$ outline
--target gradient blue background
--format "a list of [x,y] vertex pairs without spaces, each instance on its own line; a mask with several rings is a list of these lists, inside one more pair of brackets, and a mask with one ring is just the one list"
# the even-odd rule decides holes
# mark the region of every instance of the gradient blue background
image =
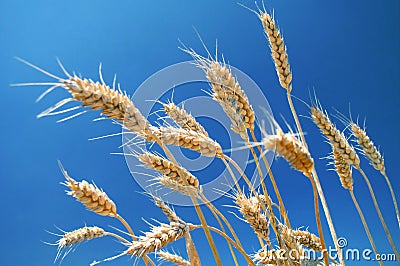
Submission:
[[[113,198],[122,214],[134,225],[135,232],[146,231],[149,226],[141,219],[153,217],[165,221],[160,211],[143,195],[130,175],[123,157],[109,154],[117,151],[121,140],[117,137],[93,142],[86,140],[91,137],[117,132],[119,128],[107,122],[91,123],[97,114],[93,112],[64,123],[56,124],[57,117],[37,120],[36,115],[67,95],[59,90],[36,105],[34,100],[45,88],[36,87],[12,88],[8,84],[31,81],[49,81],[48,78],[16,61],[12,57],[19,56],[61,75],[55,61],[57,55],[69,69],[97,80],[97,66],[102,61],[105,80],[111,83],[113,74],[117,73],[122,87],[130,93],[150,75],[168,65],[191,59],[178,49],[178,38],[196,49],[202,51],[192,26],[197,28],[210,48],[218,38],[219,49],[230,63],[252,77],[263,89],[275,114],[282,114],[290,125],[294,125],[286,101],[284,91],[279,87],[267,44],[259,22],[253,14],[231,1],[151,1],[147,3],[136,1],[10,1],[2,0],[0,6],[0,93],[3,118],[1,134],[0,191],[2,214],[0,221],[0,265],[52,265],[57,249],[41,242],[55,242],[57,238],[44,231],[56,232],[54,224],[68,231],[85,225],[120,226],[113,219],[96,216],[65,195],[63,186],[58,184],[63,180],[55,160],[61,159],[74,177],[93,180]],[[400,58],[400,2],[396,0],[374,1],[304,1],[267,1],[268,9],[274,8],[277,20],[284,34],[294,75],[294,95],[308,102],[310,91],[315,90],[324,107],[334,107],[347,114],[350,102],[353,115],[367,118],[368,133],[384,152],[388,173],[399,195],[400,181],[398,121],[400,99],[399,84]],[[309,119],[301,118],[338,233],[347,238],[350,248],[371,248],[347,191],[342,189],[335,173],[326,169],[327,160],[318,160],[329,153],[330,149]],[[316,232],[312,203],[312,193],[308,180],[287,167],[286,162],[279,160],[273,165],[293,226],[308,226],[311,231]],[[113,240],[104,238],[80,245],[77,250],[64,260],[63,265],[87,265],[94,259],[101,259],[118,253],[123,248]],[[361,177],[355,173],[355,189],[381,253],[392,253]],[[388,225],[398,246],[400,237],[389,193],[382,177],[363,160],[361,164],[370,176]],[[247,224],[237,221],[235,227],[245,243],[247,252],[256,251],[259,247]],[[202,257],[203,266],[214,263],[202,233],[198,231],[193,234]],[[223,239],[215,237],[227,266],[232,264]],[[178,214],[195,223],[193,212],[187,209],[177,208]],[[122,258],[107,265],[133,265],[133,260]],[[307,107],[296,100],[298,114],[308,115]],[[184,255],[182,240],[175,250]],[[348,262],[348,265],[364,265],[368,262]],[[253,1],[240,1],[253,8]],[[328,234],[328,228],[324,220],[324,231]],[[228,203],[224,200],[215,204]]]

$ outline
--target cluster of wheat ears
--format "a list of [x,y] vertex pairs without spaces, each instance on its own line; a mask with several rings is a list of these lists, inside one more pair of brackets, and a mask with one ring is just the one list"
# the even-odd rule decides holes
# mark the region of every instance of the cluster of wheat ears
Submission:
[[[317,173],[292,100],[292,73],[284,40],[273,17],[264,9],[253,11],[260,20],[267,38],[281,87],[285,90],[298,133],[283,131],[277,122],[273,120],[274,134],[263,134],[258,140],[254,130],[259,126],[256,122],[252,105],[229,67],[215,58],[201,56],[192,49],[183,48],[197,63],[204,73],[212,89],[212,98],[219,103],[231,122],[231,130],[241,137],[254,158],[261,187],[257,189],[234,160],[225,154],[220,144],[209,137],[208,133],[189,112],[173,103],[163,103],[163,111],[176,122],[175,126],[153,126],[126,94],[118,88],[107,86],[100,75],[100,83],[70,74],[60,65],[67,78],[60,78],[24,60],[19,60],[57,80],[50,83],[24,83],[17,86],[46,85],[52,86],[39,97],[41,98],[59,86],[71,93],[71,97],[61,101],[38,116],[54,115],[85,107],[79,114],[91,110],[101,110],[102,115],[115,121],[143,141],[157,145],[164,151],[163,155],[147,151],[134,154],[144,166],[154,171],[154,181],[172,190],[190,197],[199,220],[199,224],[188,223],[156,195],[151,195],[154,202],[165,214],[170,222],[155,224],[149,231],[137,237],[131,226],[118,212],[116,205],[107,193],[85,180],[77,181],[70,176],[60,163],[61,170],[66,179],[64,184],[68,189],[68,195],[72,196],[89,210],[103,216],[114,217],[122,223],[128,233],[110,232],[96,226],[87,226],[62,234],[55,244],[58,248],[56,259],[62,260],[76,244],[96,238],[107,236],[117,239],[124,247],[124,252],[91,264],[113,260],[122,256],[134,256],[137,263],[142,259],[146,265],[155,265],[154,259],[164,260],[178,265],[201,265],[201,260],[196,249],[196,241],[191,238],[191,231],[199,229],[203,230],[217,265],[223,264],[213,238],[213,234],[218,234],[226,240],[235,265],[239,265],[238,256],[242,256],[248,265],[302,265],[306,248],[322,254],[319,265],[345,265],[338,239]],[[332,149],[330,159],[344,189],[348,190],[364,227],[374,252],[379,255],[379,250],[375,244],[353,188],[352,169],[356,170],[364,177],[380,220],[398,262],[400,262],[400,256],[382,215],[372,187],[362,168],[358,150],[385,179],[390,190],[397,219],[399,214],[395,195],[385,170],[384,159],[365,131],[355,122],[343,116],[338,116],[352,136],[347,136],[337,128],[319,102],[315,100],[309,106],[312,120],[326,138]],[[198,152],[203,156],[214,157],[222,160],[235,185],[230,196],[243,218],[253,230],[261,246],[259,252],[245,250],[237,233],[223,213],[206,198],[201,189],[201,180],[179,164],[169,149],[170,145],[178,146]],[[288,162],[291,167],[306,176],[313,187],[315,218],[319,231],[314,233],[292,227],[284,202],[265,155],[265,151],[271,151]],[[186,254],[185,258],[163,248],[181,238],[186,240]],[[338,252],[337,260],[329,257],[324,240],[330,236]],[[203,209],[208,208],[218,223],[218,227],[208,226]],[[320,213],[325,214],[330,234],[323,236]],[[78,101],[81,105],[62,110],[62,106],[71,101]],[[273,191],[265,185],[264,176],[270,179]],[[357,149],[348,142],[351,137],[357,144]],[[245,181],[245,187],[239,186],[239,178]],[[271,201],[271,192],[275,194],[276,202]],[[323,212],[319,212],[321,201]]]

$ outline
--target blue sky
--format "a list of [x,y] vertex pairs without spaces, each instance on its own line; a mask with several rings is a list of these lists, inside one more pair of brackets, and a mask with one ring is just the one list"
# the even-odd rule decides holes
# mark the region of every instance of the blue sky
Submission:
[[[88,142],[89,138],[119,132],[120,128],[107,121],[92,123],[99,113],[92,112],[66,122],[57,124],[58,117],[36,119],[37,114],[68,95],[60,89],[35,105],[35,100],[46,87],[10,87],[8,84],[35,81],[49,81],[49,78],[15,60],[14,56],[21,57],[59,75],[63,75],[55,62],[58,56],[68,69],[97,80],[98,64],[102,62],[104,79],[110,84],[115,72],[123,89],[132,94],[136,88],[152,74],[165,67],[192,58],[178,49],[179,39],[196,50],[203,51],[193,27],[198,30],[207,46],[212,48],[218,38],[218,49],[229,63],[250,76],[263,91],[278,121],[283,125],[281,114],[293,128],[294,123],[285,98],[285,91],[279,87],[266,39],[256,16],[233,1],[152,1],[147,3],[136,1],[19,1],[2,0],[0,4],[0,94],[2,101],[3,125],[1,135],[2,156],[0,162],[0,199],[3,204],[3,215],[0,221],[1,242],[0,265],[52,265],[57,249],[40,241],[54,242],[58,239],[45,231],[57,232],[55,225],[67,231],[86,225],[119,226],[116,221],[90,213],[64,193],[64,187],[59,184],[63,179],[56,162],[58,158],[75,179],[93,180],[113,198],[122,214],[133,226],[136,233],[148,230],[148,225],[141,218],[165,221],[163,215],[148,199],[130,174],[124,158],[110,153],[120,151],[121,137]],[[397,193],[400,189],[398,155],[400,141],[397,135],[400,98],[399,76],[400,68],[400,3],[394,0],[380,1],[342,0],[327,2],[305,1],[267,1],[267,9],[275,9],[275,16],[284,35],[293,72],[293,95],[309,103],[309,93],[315,91],[323,106],[333,113],[332,106],[347,115],[350,104],[353,117],[366,118],[368,133],[384,154],[388,174]],[[356,211],[347,192],[341,187],[336,173],[327,170],[325,157],[331,150],[308,117],[307,105],[295,100],[298,113],[304,116],[301,120],[339,236],[347,237],[349,248],[370,248]],[[284,161],[278,160],[272,165],[293,226],[308,226],[312,232],[317,232],[313,214],[311,187],[306,178],[290,169]],[[91,261],[113,255],[121,251],[122,247],[112,239],[100,239],[81,245],[63,261],[63,265],[88,265]],[[361,176],[355,173],[355,190],[367,218],[378,248],[383,253],[392,253]],[[400,237],[388,190],[382,177],[369,166],[367,161],[362,160],[362,166],[370,177],[388,225],[398,246]],[[199,231],[193,233],[205,266],[213,263],[203,234]],[[220,207],[234,222],[238,232],[246,240],[252,230],[229,213],[232,209]],[[227,266],[232,264],[223,239],[215,237]],[[197,222],[192,209],[176,207],[177,212],[189,221]],[[252,241],[246,241],[246,250],[251,253],[258,249],[257,240],[251,236]],[[107,265],[132,265],[133,261],[122,258]],[[185,255],[181,241],[174,250]],[[229,199],[220,199],[215,205],[230,204]],[[254,1],[240,1],[246,5],[254,8]],[[365,265],[365,262],[348,262],[348,265]],[[328,234],[328,226],[323,219],[324,233]]]

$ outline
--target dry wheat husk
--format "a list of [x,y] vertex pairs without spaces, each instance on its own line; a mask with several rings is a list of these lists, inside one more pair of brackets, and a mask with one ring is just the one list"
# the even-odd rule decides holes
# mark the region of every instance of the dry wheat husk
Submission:
[[267,35],[271,51],[272,58],[274,62],[280,84],[283,88],[290,92],[292,88],[291,84],[292,78],[292,73],[288,59],[287,49],[285,45],[284,40],[273,18],[266,12],[260,11],[258,15],[261,21],[266,35]]
[[295,169],[301,172],[307,176],[311,174],[313,168],[314,162],[308,150],[299,139],[297,139],[294,135],[289,133],[284,133],[280,128],[276,128],[276,135],[268,135],[263,138],[262,143],[266,150],[272,150],[278,155],[282,157]]
[[156,170],[163,175],[167,176],[173,180],[183,185],[187,185],[195,187],[199,187],[199,182],[197,178],[184,168],[160,156],[147,152],[139,155],[138,157],[141,162],[144,163],[147,168]]
[[79,182],[70,177],[60,163],[60,167],[66,180],[63,184],[68,187],[72,191],[68,191],[67,194],[72,196],[84,205],[87,209],[92,211],[100,215],[105,216],[117,217],[117,211],[115,203],[111,200],[105,192],[98,188],[94,185],[89,183],[85,180],[79,181]]
[[[151,132],[166,145],[171,145],[178,146],[192,150],[200,153],[201,155],[209,157],[223,157],[222,147],[215,141],[208,137],[200,133],[190,130],[186,130],[181,128],[169,127],[151,127]],[[155,139],[151,136],[146,140],[151,141],[155,141]]]
[[351,129],[353,134],[356,138],[359,145],[362,149],[364,154],[369,160],[372,166],[377,170],[383,172],[381,173],[385,172],[384,158],[383,157],[377,148],[372,141],[368,136],[366,133],[366,131],[361,128],[360,128],[357,124],[353,123],[351,125]]
[[212,96],[214,100],[218,102],[231,121],[231,130],[240,135],[242,139],[247,140],[247,129],[254,130],[255,115],[254,111],[249,101],[247,96],[236,79],[232,74],[231,69],[225,63],[221,63],[212,58],[205,58],[199,55],[193,50],[186,49],[185,51],[191,55],[196,61],[198,66],[203,69],[212,88],[213,92]]
[[256,234],[260,237],[266,240],[269,240],[269,222],[267,217],[262,211],[259,200],[255,197],[249,197],[251,198],[246,197],[243,193],[237,193],[235,203],[239,206],[239,210],[245,219],[247,223],[251,226]]
[[320,252],[322,251],[322,246],[320,240],[320,238],[314,234],[308,231],[300,230],[295,230],[291,229],[293,230],[289,230],[289,232],[294,238],[298,243],[311,249],[315,251]]
[[161,250],[157,252],[157,255],[161,257],[164,260],[175,264],[181,266],[191,266],[190,262],[181,257],[181,256],[167,252]]
[[342,157],[347,163],[359,168],[360,160],[355,150],[349,143],[343,133],[339,131],[331,121],[326,113],[319,108],[311,107],[311,118],[321,131],[321,132],[329,141],[334,151],[335,149],[337,153],[341,154]]
[[183,108],[181,108],[177,106],[173,103],[169,103],[167,104],[163,104],[164,109],[165,113],[167,113],[169,117],[175,121],[179,126],[186,130],[191,130],[202,134],[208,137],[208,133],[207,132],[201,124],[197,122],[195,118],[182,107]]
[[124,125],[129,130],[145,137],[149,131],[149,124],[147,120],[135,106],[134,104],[127,95],[119,91],[111,89],[109,86],[88,79],[84,79],[74,76],[68,79],[63,81],[62,86],[71,93],[73,99],[82,102],[82,106],[87,106],[95,110],[101,110],[102,114],[106,115],[111,119],[116,119]]
[[136,256],[141,257],[149,253],[159,250],[169,244],[184,236],[189,230],[190,225],[185,223],[179,222],[170,222],[170,224],[161,224],[152,228],[150,232],[146,232],[144,236],[140,236],[138,240],[132,242],[125,254],[128,254]]

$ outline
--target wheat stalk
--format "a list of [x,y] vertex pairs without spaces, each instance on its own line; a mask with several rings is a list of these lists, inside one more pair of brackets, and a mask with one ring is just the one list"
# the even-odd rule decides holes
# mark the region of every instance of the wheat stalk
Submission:
[[269,150],[273,150],[276,154],[282,157],[295,169],[301,172],[306,176],[310,176],[313,168],[314,163],[312,158],[309,152],[304,146],[301,141],[296,138],[293,134],[289,133],[284,133],[280,128],[276,128],[276,135],[266,135],[261,142],[265,149]]
[[352,190],[353,190],[353,184],[352,169],[349,163],[343,158],[342,154],[335,149],[334,148],[333,155],[333,160],[337,174],[339,175],[340,181],[342,185],[345,189]]
[[272,58],[274,62],[277,74],[279,79],[280,85],[290,93],[292,89],[291,83],[292,81],[292,73],[288,59],[287,49],[285,45],[284,40],[273,18],[267,12],[259,11],[258,16],[262,23],[264,30],[265,34],[267,35],[271,51]]
[[351,123],[351,129],[353,134],[356,138],[359,145],[362,149],[364,154],[369,160],[372,166],[377,170],[381,172],[384,177],[390,191],[396,214],[399,226],[400,228],[400,216],[396,198],[393,188],[389,179],[386,173],[383,156],[381,154],[370,138],[368,136],[365,130],[361,128],[355,123]]
[[59,162],[59,165],[66,180],[63,184],[71,190],[66,193],[75,198],[84,205],[87,209],[92,211],[100,215],[105,216],[118,217],[117,210],[115,203],[110,199],[106,193],[98,188],[94,185],[89,183],[85,180],[79,181],[79,182],[70,177],[66,171]]
[[171,145],[183,147],[200,153],[201,155],[209,157],[221,157],[223,154],[221,146],[217,142],[202,134],[195,131],[172,127],[161,127],[157,128],[153,127],[151,131],[154,136],[151,136],[148,140],[151,141],[155,141],[154,137],[155,136],[162,142],[167,145]]
[[288,258],[293,264],[294,265],[300,265],[300,261],[303,254],[303,250],[302,249],[299,245],[296,240],[291,233],[293,231],[290,229],[285,225],[281,223],[277,224],[284,242],[284,246],[282,248],[286,250],[288,255],[289,254],[295,254]]
[[235,203],[239,206],[239,210],[245,219],[248,224],[252,227],[257,236],[258,236],[269,242],[270,238],[269,237],[269,222],[267,216],[261,212],[262,210],[260,205],[260,201],[255,197],[251,197],[249,198],[241,192],[237,193]]
[[360,160],[354,148],[349,143],[343,133],[339,131],[329,118],[326,112],[322,111],[321,107],[311,107],[311,117],[313,121],[317,126],[320,130],[323,135],[328,139],[332,147],[337,153],[341,154],[342,158],[349,164],[358,167],[360,163]]
[[244,140],[248,139],[246,129],[254,129],[255,116],[254,111],[249,102],[248,98],[226,64],[218,62],[216,59],[211,58],[205,58],[196,53],[193,49],[186,49],[184,51],[191,55],[196,61],[199,67],[203,69],[212,88],[213,92],[213,99],[218,102],[231,121],[231,130],[240,135]]
[[160,251],[157,252],[157,255],[161,257],[164,260],[175,264],[181,266],[191,266],[190,262],[186,260],[180,256],[175,254],[172,254],[168,252],[160,250]]
[[163,103],[164,110],[167,115],[172,119],[181,127],[186,130],[191,130],[199,133],[204,135],[208,138],[208,133],[200,123],[198,123],[194,117],[184,109],[184,107],[181,108],[177,106],[173,103],[172,102],[167,104]]
[[[192,186],[198,188],[199,186],[199,182],[197,178],[184,168],[178,165],[176,165],[172,162],[160,156],[147,152],[139,155],[138,158],[147,168],[152,169],[157,171],[163,175],[168,177],[180,184]],[[185,176],[181,176],[182,173]]]
[[147,254],[160,249],[182,237],[190,230],[190,224],[179,222],[170,222],[170,224],[163,224],[163,223],[158,226],[153,226],[150,232],[146,232],[144,236],[139,236],[139,240],[133,241],[129,247],[124,253],[127,254],[136,256],[141,257]]
[[293,237],[298,243],[311,249],[320,252],[323,250],[320,239],[319,237],[307,231],[299,230],[300,229],[296,230],[289,230],[289,234],[293,236]]
[[183,221],[177,215],[174,210],[171,209],[164,201],[157,197],[153,195],[151,195],[156,206],[160,208],[167,217],[168,218],[170,222],[183,223]]
[[351,123],[351,129],[353,134],[356,138],[359,145],[363,150],[364,155],[368,158],[371,164],[374,168],[382,173],[385,172],[384,158],[371,140],[367,135],[365,131],[356,124],[355,123]]
[[[105,236],[107,233],[101,228],[96,226],[92,226],[90,227],[87,226],[80,228],[70,232],[65,232],[62,236],[56,243],[57,247],[58,246],[55,261],[60,258],[63,248],[67,248],[82,242],[88,240]],[[63,256],[63,259],[69,252],[67,251]]]

